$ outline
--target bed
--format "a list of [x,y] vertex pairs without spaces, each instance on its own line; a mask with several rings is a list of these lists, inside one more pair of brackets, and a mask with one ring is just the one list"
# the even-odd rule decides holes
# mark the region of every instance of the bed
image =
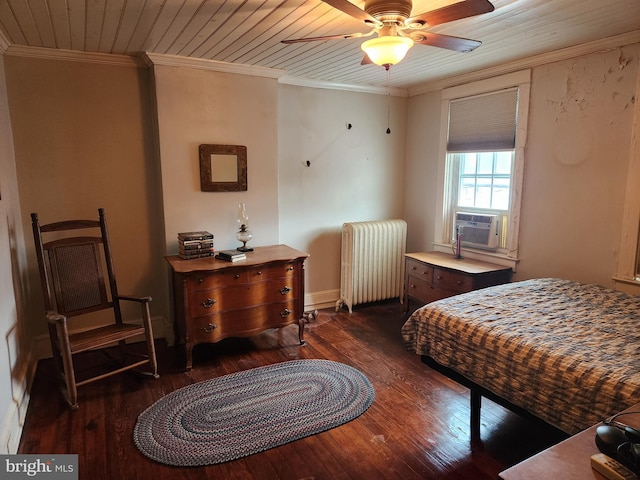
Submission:
[[416,310],[402,326],[402,336],[406,347],[471,388],[471,437],[479,437],[480,396],[495,397],[507,406],[530,413],[569,434],[574,434],[640,401],[640,297],[598,286],[551,278],[510,283],[471,292],[430,303]]

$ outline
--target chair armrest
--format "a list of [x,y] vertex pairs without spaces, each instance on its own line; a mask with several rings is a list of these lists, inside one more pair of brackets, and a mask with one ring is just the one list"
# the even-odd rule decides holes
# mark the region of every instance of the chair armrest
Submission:
[[141,303],[148,303],[148,302],[152,301],[152,297],[148,296],[144,297],[140,297],[124,295],[118,295],[116,298],[120,300],[124,300],[133,301]]
[[61,323],[67,322],[66,321],[66,316],[65,316],[54,311],[47,311],[46,314],[47,321],[52,324]]

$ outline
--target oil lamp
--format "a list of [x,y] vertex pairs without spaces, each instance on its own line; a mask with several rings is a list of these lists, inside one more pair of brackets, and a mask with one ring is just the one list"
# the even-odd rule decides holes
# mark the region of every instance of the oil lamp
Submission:
[[238,209],[237,219],[239,231],[236,234],[236,238],[244,244],[236,249],[239,251],[244,252],[254,251],[252,247],[247,247],[247,242],[251,240],[253,236],[248,227],[248,223],[249,219],[246,211],[246,207],[244,202],[238,204]]

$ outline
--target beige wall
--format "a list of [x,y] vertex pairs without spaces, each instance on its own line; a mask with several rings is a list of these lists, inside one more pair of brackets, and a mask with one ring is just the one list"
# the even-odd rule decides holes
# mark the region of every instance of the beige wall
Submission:
[[[27,329],[30,335],[45,335],[46,327],[42,314],[44,309],[35,259],[29,214],[37,211],[42,223],[71,218],[97,218],[97,208],[104,207],[107,215],[120,294],[151,295],[154,299],[151,305],[153,317],[164,316],[169,308],[162,243],[156,240],[162,237],[162,216],[157,193],[158,166],[153,156],[149,101],[148,70],[134,67],[6,56],[6,75],[20,194],[20,202],[29,267]],[[140,316],[137,310],[130,314]]]
[[[239,202],[245,202],[249,217],[249,226],[255,238],[248,245],[266,245],[279,243],[278,224],[277,135],[277,79],[233,74],[194,68],[157,65],[153,67],[157,108],[159,157],[162,167],[162,191],[167,252],[177,254],[177,232],[207,230],[215,235],[214,243],[217,249],[234,248],[241,245],[235,237],[237,229],[237,208]],[[244,192],[201,192],[198,149],[200,144],[243,145],[247,147],[248,190]]]
[[279,222],[282,241],[310,253],[307,263],[307,290],[318,303],[335,302],[339,296],[341,228],[344,222],[402,218],[404,202],[403,184],[406,135],[407,97],[390,97],[390,134],[386,134],[387,124],[387,98],[383,95],[281,85],[279,92],[279,118],[278,127],[279,149]]
[[638,69],[639,44],[581,57],[535,68],[532,73],[532,81],[528,146],[526,150],[525,179],[521,223],[521,275],[527,277],[556,276],[612,286],[610,278],[616,271],[617,252],[622,226],[622,215],[632,133],[633,107]]
[[[612,286],[611,278],[616,272],[617,249],[619,242],[630,148],[632,138],[633,102],[640,92],[636,92],[640,46],[636,44],[606,52],[586,55],[533,68],[521,217],[519,264],[515,280],[535,277],[554,276]],[[439,91],[410,98],[410,129],[408,143],[407,217],[424,226],[410,233],[409,246],[415,249],[429,249],[434,236],[430,229],[437,214],[435,191],[425,193],[438,166],[438,133],[428,126],[439,125]],[[418,238],[419,232],[428,232],[429,236]],[[415,179],[419,174],[426,184]]]
[[441,102],[441,90],[428,93],[410,98],[408,113],[407,156],[405,183],[406,201],[405,216],[410,227],[407,242],[407,251],[418,251],[431,250],[433,241],[435,237],[435,225],[437,213],[434,207],[437,203],[436,194],[438,190],[437,182],[438,178]]

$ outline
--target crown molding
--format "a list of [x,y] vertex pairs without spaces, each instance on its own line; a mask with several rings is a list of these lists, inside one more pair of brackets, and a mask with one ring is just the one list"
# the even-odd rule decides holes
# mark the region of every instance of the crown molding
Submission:
[[388,91],[386,87],[380,87],[363,85],[339,83],[308,79],[305,78],[286,75],[279,78],[279,83],[284,84],[313,88],[317,88],[338,90],[385,95],[389,94],[393,96],[404,97],[409,97],[407,89],[395,88],[390,88]]
[[279,83],[306,87],[353,91],[366,93],[385,94],[389,93],[395,96],[408,96],[408,92],[403,89],[392,89],[388,92],[384,87],[378,87],[320,81],[287,75],[286,70],[249,65],[236,64],[212,60],[146,52],[142,57],[148,66],[161,65],[194,68],[209,70],[228,73],[259,76],[273,78],[277,78]]
[[427,83],[414,88],[409,89],[409,97],[414,96],[446,88],[518,71],[572,58],[588,54],[603,52],[631,44],[640,43],[640,30],[633,31],[599,40],[578,45],[506,63],[498,66]]
[[184,67],[208,70],[220,72],[274,78],[278,78],[285,74],[285,70],[271,68],[251,65],[237,64],[230,63],[213,60],[186,57],[173,55],[145,52],[141,59],[149,66],[158,65]]
[[145,64],[138,58],[132,56],[90,52],[84,52],[72,50],[59,49],[39,47],[33,47],[17,45],[11,45],[5,50],[5,55],[56,60],[113,65],[132,67],[145,67]]

